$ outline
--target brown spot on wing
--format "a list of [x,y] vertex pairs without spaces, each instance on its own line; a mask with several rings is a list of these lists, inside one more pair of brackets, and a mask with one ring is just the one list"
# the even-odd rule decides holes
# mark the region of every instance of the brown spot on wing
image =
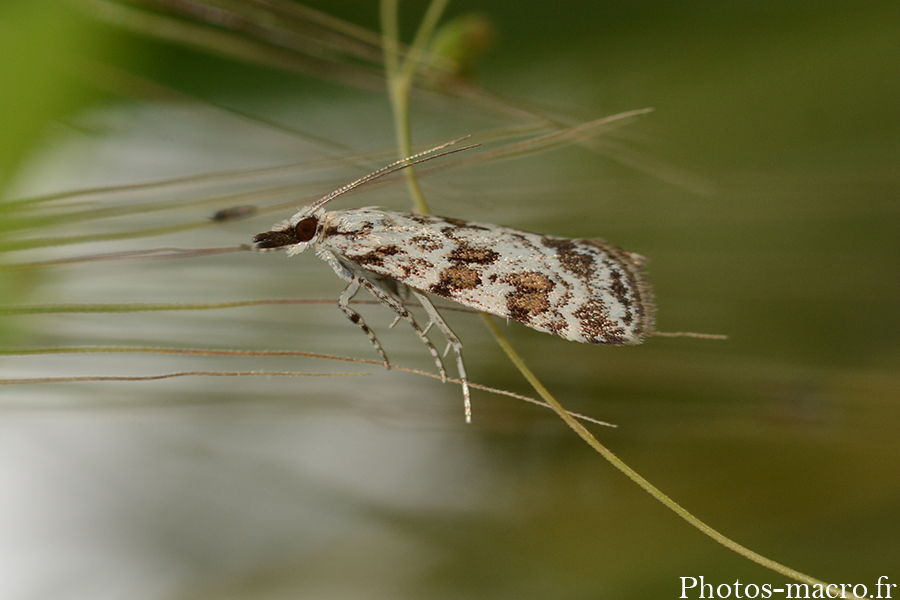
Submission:
[[565,270],[584,280],[590,279],[594,273],[594,256],[578,252],[576,243],[569,239],[546,236],[541,239],[543,245],[556,250],[557,258]]
[[514,290],[508,293],[506,299],[507,310],[511,319],[524,323],[529,323],[535,316],[544,312],[550,308],[549,295],[555,284],[547,276],[537,272],[525,272],[508,275],[501,280],[513,286]]
[[611,268],[610,275],[612,281],[609,286],[610,291],[616,298],[622,306],[626,308],[626,311],[621,320],[627,325],[631,325],[634,319],[632,311],[632,301],[630,291],[623,279],[623,273],[615,268]]
[[[456,228],[463,228],[477,230],[481,230],[486,231],[490,229],[487,227],[462,220],[453,218],[443,217],[436,217],[439,219],[448,224],[452,225]],[[446,232],[446,227],[441,230]]]
[[410,241],[418,247],[422,252],[431,252],[443,248],[445,244],[443,240],[436,236],[422,233],[411,237]]
[[573,313],[579,322],[582,335],[590,342],[600,344],[621,345],[626,343],[625,333],[621,328],[614,325],[608,318],[606,306],[599,299],[593,298],[588,300],[577,310]]
[[414,213],[408,213],[403,215],[406,218],[415,222],[425,225],[434,225],[434,217],[429,215],[425,215]]
[[429,291],[437,295],[447,298],[451,298],[453,293],[459,291],[474,289],[482,284],[481,276],[477,271],[461,265],[456,265],[446,268],[441,271],[439,275],[439,281],[430,287]]
[[418,258],[410,258],[402,263],[397,263],[391,266],[399,271],[401,280],[409,278],[414,276],[420,278],[424,278],[429,273],[434,270],[434,265],[430,262],[424,259]]
[[379,247],[367,253],[360,255],[350,257],[357,263],[361,265],[383,266],[386,257],[392,256],[403,252],[397,245],[389,245]]
[[470,264],[488,265],[498,261],[500,254],[487,247],[483,247],[471,246],[466,243],[458,243],[458,246],[448,255],[448,259],[452,262],[463,265]]

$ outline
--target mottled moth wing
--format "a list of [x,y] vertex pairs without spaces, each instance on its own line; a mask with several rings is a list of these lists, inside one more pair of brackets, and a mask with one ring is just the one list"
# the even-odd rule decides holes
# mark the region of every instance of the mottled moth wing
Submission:
[[598,239],[570,239],[525,232],[498,226],[438,217],[366,208],[326,212],[319,244],[333,252],[352,272],[364,271],[395,280],[417,290],[431,293],[497,316],[512,319],[538,330],[578,342],[617,345],[641,343],[643,336],[653,330],[654,307],[651,290],[641,268],[642,258]]

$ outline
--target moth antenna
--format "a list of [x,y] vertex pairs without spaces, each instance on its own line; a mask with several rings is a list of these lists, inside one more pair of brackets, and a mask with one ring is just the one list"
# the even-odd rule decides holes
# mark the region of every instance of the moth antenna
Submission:
[[472,149],[480,145],[475,144],[442,152],[438,152],[447,147],[469,138],[471,136],[464,136],[436,147],[396,161],[371,173],[328,194],[310,205],[310,210],[315,210],[336,198],[362,185],[408,167],[452,154]]

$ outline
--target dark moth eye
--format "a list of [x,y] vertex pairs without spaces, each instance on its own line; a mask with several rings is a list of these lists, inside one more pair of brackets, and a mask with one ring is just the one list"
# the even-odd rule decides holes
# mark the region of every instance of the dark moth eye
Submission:
[[294,227],[294,232],[298,241],[303,242],[309,241],[315,237],[317,228],[317,219],[312,217],[299,221]]

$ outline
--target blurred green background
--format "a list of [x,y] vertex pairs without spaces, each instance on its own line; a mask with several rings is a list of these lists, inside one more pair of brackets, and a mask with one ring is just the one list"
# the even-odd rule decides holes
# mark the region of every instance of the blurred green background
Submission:
[[[600,236],[647,257],[657,298],[659,330],[728,334],[728,341],[653,338],[636,348],[586,348],[511,324],[505,331],[539,377],[566,407],[620,425],[593,430],[619,456],[704,521],[761,554],[826,581],[875,585],[880,575],[900,584],[900,345],[900,77],[900,7],[895,3],[814,3],[502,2],[451,2],[445,20],[477,11],[491,22],[495,39],[466,86],[424,89],[413,95],[413,137],[416,147],[540,122],[546,114],[574,123],[647,106],[656,111],[610,133],[601,151],[576,145],[511,161],[471,165],[423,179],[435,213],[572,237]],[[5,598],[676,598],[683,578],[704,576],[708,582],[782,585],[785,580],[720,547],[675,517],[595,455],[550,412],[501,397],[476,392],[474,425],[464,426],[458,387],[395,371],[307,359],[192,357],[123,354],[2,357],[3,377],[138,375],[187,370],[370,372],[366,377],[214,379],[3,386],[1,391],[0,592]],[[229,39],[214,53],[175,41],[177,29],[127,11],[129,3],[11,3],[0,8],[2,144],[4,306],[296,298],[336,299],[342,285],[316,257],[242,253],[174,260],[107,260],[38,267],[26,263],[134,250],[236,246],[307,202],[390,160],[389,153],[363,160],[358,153],[393,148],[393,126],[386,96],[360,57],[304,65],[301,52],[257,54]],[[195,311],[11,315],[3,308],[0,335],[5,348],[105,345],[301,350],[373,359],[367,340],[330,304]],[[450,312],[448,319],[463,342],[471,381],[531,394],[475,316]],[[377,306],[361,308],[395,363],[431,371],[430,358],[413,335]],[[309,5],[374,32],[379,27],[376,2],[331,1]],[[340,200],[340,206],[409,207],[406,189],[396,185]],[[248,220],[213,224],[208,218],[217,208],[296,202]],[[130,190],[109,187],[212,172],[213,179]],[[425,4],[401,5],[404,38],[410,40]],[[240,178],[241,169],[296,163],[296,170]],[[40,200],[40,195],[100,187],[106,191]],[[103,236],[90,243],[64,244],[69,236]]]

